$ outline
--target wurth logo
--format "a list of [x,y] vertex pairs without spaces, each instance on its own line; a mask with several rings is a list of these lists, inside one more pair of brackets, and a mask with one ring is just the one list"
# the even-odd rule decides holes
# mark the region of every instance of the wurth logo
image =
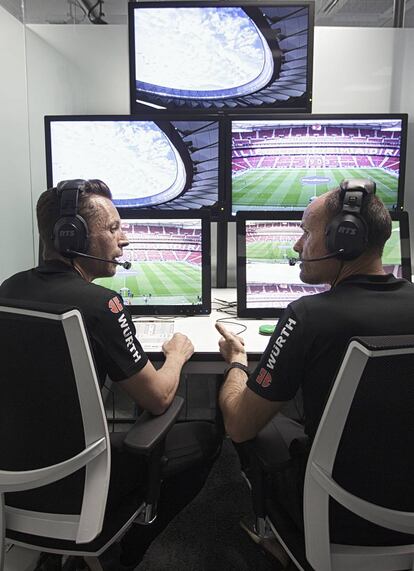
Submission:
[[262,368],[261,369],[257,378],[256,377],[256,382],[264,388],[266,388],[271,384],[272,380],[270,373],[266,370],[266,369]]
[[142,356],[137,350],[135,344],[135,338],[128,324],[127,318],[123,313],[118,319],[124,338],[127,348],[131,353],[135,363],[138,363]]
[[283,346],[290,335],[294,328],[297,323],[293,318],[289,318],[281,331],[274,344],[270,353],[266,366],[268,369],[273,370],[277,359],[280,353]]
[[122,310],[123,312],[123,306],[119,299],[116,296],[109,300],[108,305],[108,306],[111,312],[116,314],[121,312]]

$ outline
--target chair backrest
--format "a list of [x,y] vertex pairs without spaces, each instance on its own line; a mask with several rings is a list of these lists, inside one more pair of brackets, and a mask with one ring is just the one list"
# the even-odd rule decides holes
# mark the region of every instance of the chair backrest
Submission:
[[0,336],[1,358],[0,383],[0,499],[5,498],[5,527],[10,530],[85,543],[94,539],[102,529],[110,476],[110,451],[108,430],[98,381],[87,335],[80,312],[76,308],[42,303],[35,304],[0,299]]
[[[306,552],[307,559],[314,569],[325,571],[333,569],[414,569],[414,342],[414,336],[395,336],[391,337],[354,338],[350,342],[330,394],[309,455],[304,484],[304,517]],[[357,543],[368,547],[355,549]],[[357,567],[363,558],[365,567]],[[349,545],[339,549],[338,543]],[[395,566],[388,566],[393,557]],[[382,545],[390,548],[373,547]]]

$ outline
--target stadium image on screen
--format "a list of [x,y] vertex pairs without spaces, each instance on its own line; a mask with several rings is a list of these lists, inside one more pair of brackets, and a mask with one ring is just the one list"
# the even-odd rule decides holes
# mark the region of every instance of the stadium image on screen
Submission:
[[202,305],[202,223],[200,219],[145,219],[141,220],[124,220],[121,225],[130,243],[124,250],[124,259],[131,262],[132,266],[129,271],[119,267],[114,278],[98,278],[95,282],[119,293],[127,306]]
[[[246,308],[284,308],[290,303],[301,296],[319,293],[330,288],[326,285],[314,285],[304,284],[300,279],[300,265],[289,266],[289,258],[298,258],[298,254],[293,249],[294,244],[302,235],[299,220],[289,221],[246,221]],[[388,273],[392,273],[397,277],[402,277],[402,269],[399,221],[393,221],[391,238],[387,242],[384,249],[383,258],[384,270]]]
[[252,108],[285,108],[289,110],[310,111],[313,19],[312,3],[298,2],[290,5],[274,2],[261,6],[248,1],[238,6],[227,6],[210,0],[203,5],[188,6],[189,2],[175,3],[173,7],[166,2],[162,4],[142,2],[129,3],[131,108],[132,112],[149,105],[154,108],[180,110],[228,110]]
[[292,248],[302,234],[299,220],[290,221],[288,220],[267,222],[266,221],[246,221],[246,308],[283,308],[299,297],[324,291],[329,288],[324,285],[311,285],[303,284],[299,277],[300,269],[298,263],[294,266],[289,266],[289,258],[298,258],[297,254]]
[[390,210],[397,208],[400,171],[400,156],[402,132],[402,119],[378,119],[335,119],[323,120],[313,119],[253,121],[232,121],[232,215],[241,210],[273,210],[278,209],[303,210],[313,198],[339,185],[341,180],[351,178],[367,178],[376,181],[378,195]]
[[385,245],[382,257],[383,266],[385,273],[393,273],[397,277],[403,277],[401,243],[401,238],[400,225],[398,221],[392,221],[392,232],[391,236]]
[[111,189],[115,205],[122,208],[182,209],[218,208],[219,192],[219,122],[213,120],[153,121],[121,116],[106,118],[94,116],[84,117],[46,117],[46,133],[49,187],[62,180],[78,178],[103,180]]

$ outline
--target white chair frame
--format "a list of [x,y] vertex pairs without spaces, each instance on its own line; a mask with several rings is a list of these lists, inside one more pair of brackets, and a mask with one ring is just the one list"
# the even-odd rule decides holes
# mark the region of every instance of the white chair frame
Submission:
[[[81,314],[78,310],[71,310],[61,315],[10,307],[0,306],[0,311],[18,315],[61,321],[71,357],[84,427],[85,448],[75,456],[57,464],[40,469],[18,472],[0,470],[0,571],[2,571],[4,563],[4,551],[6,528],[25,533],[74,541],[79,544],[91,542],[102,530],[110,477],[110,444],[106,418],[95,368]],[[75,472],[82,467],[86,468],[83,500],[80,515],[42,513],[8,507],[4,502],[4,493],[9,492],[28,490],[54,482]]]
[[414,534],[414,512],[399,511],[385,508],[366,501],[348,492],[335,482],[332,477],[332,471],[336,455],[347,417],[356,391],[368,359],[380,357],[414,353],[414,347],[370,350],[355,339],[349,345],[323,413],[308,459],[304,485],[304,520],[306,555],[308,561],[315,571],[387,571],[414,570],[414,545],[383,547],[351,546],[347,545],[331,544],[329,536],[329,497],[333,498],[343,506],[357,515],[375,524],[397,531]]

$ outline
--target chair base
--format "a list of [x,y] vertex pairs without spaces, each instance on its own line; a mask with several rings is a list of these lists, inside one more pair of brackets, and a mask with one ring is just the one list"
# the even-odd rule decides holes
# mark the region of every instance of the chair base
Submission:
[[287,569],[291,561],[288,555],[273,533],[267,528],[266,533],[263,535],[258,533],[251,524],[245,520],[241,520],[240,523],[241,528],[246,532],[250,539],[262,549],[266,553],[276,559],[280,566],[281,570]]

